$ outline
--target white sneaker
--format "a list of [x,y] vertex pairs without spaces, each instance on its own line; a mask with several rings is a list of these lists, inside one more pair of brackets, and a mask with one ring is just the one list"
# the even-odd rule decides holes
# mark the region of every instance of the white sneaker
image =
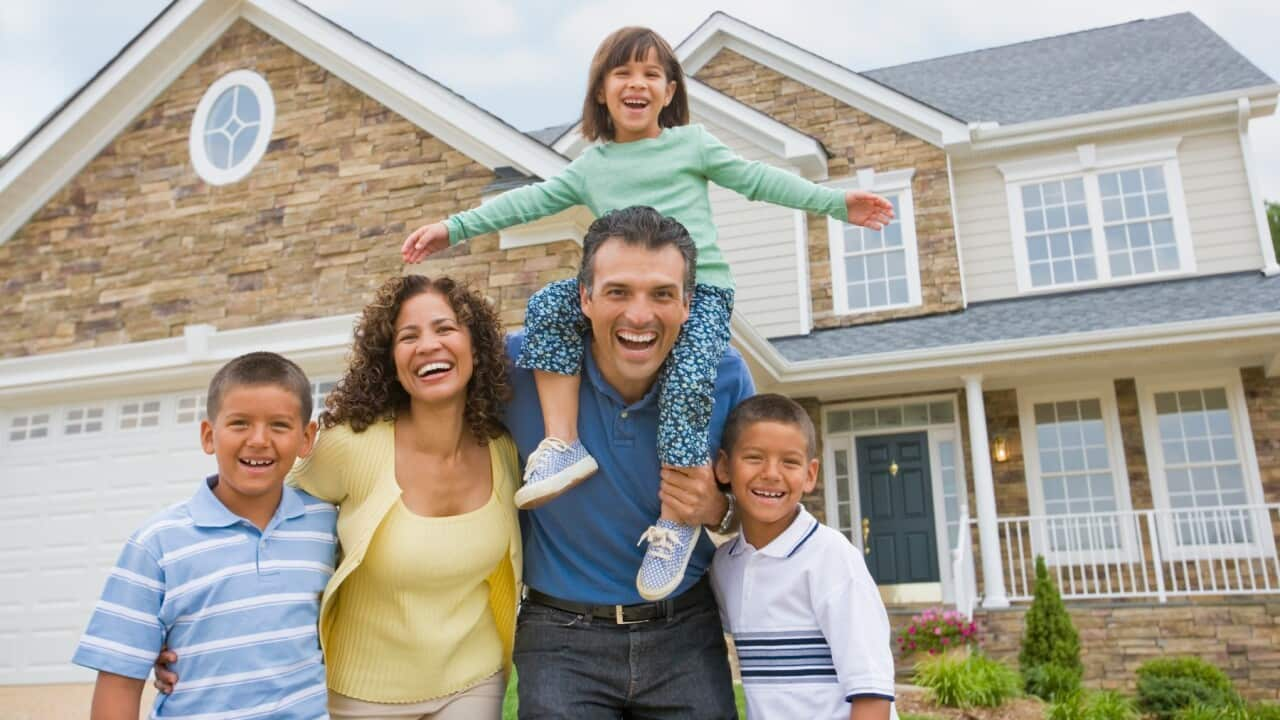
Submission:
[[538,507],[571,489],[596,472],[598,464],[578,439],[570,445],[556,438],[547,437],[543,440],[528,458],[522,486],[515,494],[514,499],[518,508],[527,510]]
[[701,527],[685,525],[674,521],[659,519],[656,524],[646,530],[639,542],[648,541],[649,545],[637,575],[636,586],[640,596],[649,601],[657,601],[665,598],[675,591],[682,581],[694,548],[700,535]]

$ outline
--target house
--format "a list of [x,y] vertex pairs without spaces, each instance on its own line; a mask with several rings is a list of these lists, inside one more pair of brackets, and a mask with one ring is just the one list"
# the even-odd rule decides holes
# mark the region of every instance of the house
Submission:
[[[1198,653],[1226,668],[1249,697],[1280,698],[1280,559],[1280,269],[1267,234],[1248,136],[1248,120],[1274,112],[1280,87],[1189,13],[858,73],[718,12],[679,45],[694,117],[740,153],[836,187],[871,189],[894,199],[899,220],[878,233],[712,191],[718,225],[739,285],[733,335],[761,387],[804,402],[822,430],[823,479],[810,507],[861,548],[893,611],[946,602],[977,616],[995,653],[1015,654],[1035,555],[1045,556],[1081,630],[1090,684],[1123,685],[1141,660],[1163,653]],[[423,221],[473,206],[498,191],[556,173],[585,146],[572,125],[526,134],[292,0],[177,0],[0,163],[0,494],[0,685],[32,687],[90,679],[67,661],[121,542],[155,508],[187,496],[192,480],[212,466],[194,442],[208,376],[225,360],[247,350],[276,349],[303,364],[321,398],[341,372],[355,314],[385,276],[402,271],[396,250],[403,235]],[[533,289],[574,272],[589,214],[579,209],[457,247],[418,269],[469,279],[516,325]]]

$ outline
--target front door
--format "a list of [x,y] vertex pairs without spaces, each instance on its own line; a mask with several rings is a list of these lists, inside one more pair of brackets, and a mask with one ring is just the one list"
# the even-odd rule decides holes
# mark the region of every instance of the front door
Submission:
[[859,437],[856,441],[858,477],[862,519],[858,531],[864,539],[865,561],[878,586],[912,583],[934,583],[940,580],[933,509],[927,432]]

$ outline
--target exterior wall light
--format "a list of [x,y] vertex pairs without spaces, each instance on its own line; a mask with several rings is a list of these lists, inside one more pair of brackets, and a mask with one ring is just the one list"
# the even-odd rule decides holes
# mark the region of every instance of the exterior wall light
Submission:
[[1006,462],[1009,458],[1008,446],[1005,437],[1001,435],[994,436],[992,444],[992,453],[993,457],[996,462]]

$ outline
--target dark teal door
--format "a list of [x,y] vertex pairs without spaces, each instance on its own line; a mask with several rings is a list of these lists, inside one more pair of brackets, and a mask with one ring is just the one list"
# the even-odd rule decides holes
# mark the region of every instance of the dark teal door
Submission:
[[864,534],[867,566],[878,585],[940,581],[933,509],[927,433],[920,432],[857,438],[856,442],[862,523],[857,531]]

